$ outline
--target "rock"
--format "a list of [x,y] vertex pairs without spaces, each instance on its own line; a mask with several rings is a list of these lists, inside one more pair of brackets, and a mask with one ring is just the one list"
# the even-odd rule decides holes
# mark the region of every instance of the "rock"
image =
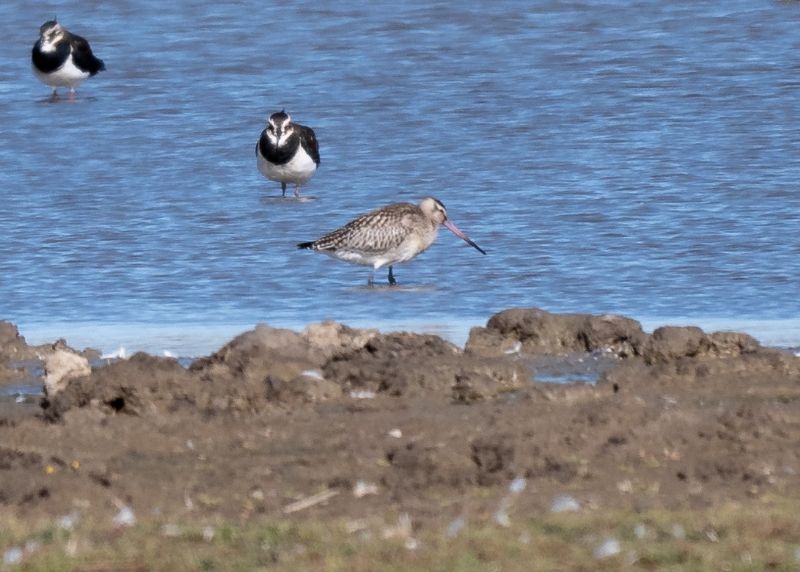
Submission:
[[17,326],[11,323],[4,321],[0,321],[0,362],[19,359],[26,359],[30,357],[27,343],[24,337],[20,335]]
[[[187,371],[176,359],[156,357],[141,353],[134,354],[130,359],[115,362],[87,373],[82,369],[72,373],[73,381],[65,386],[63,378],[58,385],[53,377],[52,387],[61,389],[49,392],[42,404],[46,418],[52,421],[65,419],[63,414],[73,408],[93,407],[106,414],[128,414],[137,416],[165,414],[187,408],[206,414],[228,413],[237,415],[258,413],[272,403],[291,404],[317,402],[342,396],[342,385],[328,378],[322,368],[324,361],[322,354],[300,335],[291,331],[262,325],[236,337],[212,355],[198,360]],[[347,336],[356,331],[342,331]],[[65,352],[58,357],[66,359]]]
[[90,375],[75,378],[59,391],[46,397],[42,402],[45,418],[52,421],[61,420],[64,413],[70,409],[92,406],[111,414],[143,415],[150,412],[166,411],[183,403],[196,404],[198,398],[195,379],[175,359],[154,357],[140,352],[133,355],[129,360],[121,361],[93,370]]
[[647,334],[643,331],[640,323],[633,319],[617,315],[603,315],[597,316],[587,315],[584,319],[577,336],[585,343],[585,350],[590,352],[600,350],[607,351],[621,358],[633,357],[639,354],[647,338]]
[[325,360],[319,352],[314,350],[308,340],[291,330],[274,328],[266,325],[259,325],[253,330],[241,334],[209,357],[199,359],[190,367],[190,371],[197,373],[204,379],[218,383],[234,383],[243,381],[247,383],[263,383],[268,377],[283,382],[287,382],[301,375],[302,371],[318,369]]
[[451,394],[454,401],[465,403],[497,397],[501,393],[510,392],[524,388],[532,378],[531,374],[508,360],[492,360],[488,359],[481,361],[472,358],[466,357],[462,361],[463,365],[455,374],[455,380],[451,388]]
[[537,308],[516,308],[503,311],[491,317],[485,328],[472,328],[466,347],[466,353],[484,356],[498,356],[513,352],[517,344],[521,343],[520,352],[528,354],[561,354],[574,352],[609,351],[620,357],[630,357],[638,354],[647,337],[636,320],[616,315],[595,316],[587,314],[553,314]]
[[341,387],[329,378],[322,367],[327,352],[333,354],[350,344],[357,345],[358,331],[330,322],[325,325],[307,328],[303,335],[290,330],[261,325],[238,336],[209,357],[198,360],[190,367],[190,371],[214,386],[217,395],[213,410],[257,411],[269,402],[314,402],[341,396]]
[[[11,383],[28,383],[31,376],[31,370],[37,369],[39,365],[53,354],[63,352],[73,355],[81,356],[90,360],[99,355],[96,350],[86,349],[82,352],[78,352],[69,347],[64,339],[59,339],[55,343],[30,346],[14,324],[0,320],[0,385]],[[49,383],[52,390],[66,383],[78,373],[66,373],[63,368],[68,367],[64,360],[72,360],[76,371],[82,371],[87,374],[86,370],[78,365],[78,360],[74,358],[66,358],[63,354],[50,362],[50,369],[51,375]],[[17,362],[10,365],[6,362]]]
[[[90,362],[101,358],[101,353],[99,350],[92,348],[84,348],[83,350],[79,351],[70,347],[64,338],[59,338],[53,343],[49,345],[49,350],[55,351],[60,350],[66,350],[86,358]],[[44,346],[36,346],[35,349],[40,352],[47,353],[47,348]]]
[[379,333],[377,329],[355,329],[333,321],[325,321],[307,326],[300,334],[311,346],[315,350],[320,352],[325,359],[355,351],[362,348]]
[[700,328],[694,327],[663,326],[656,329],[647,341],[642,353],[646,363],[650,364],[670,361],[680,357],[694,357],[701,354],[707,354],[710,346],[708,339]]
[[745,354],[758,352],[764,349],[758,341],[750,335],[742,333],[722,331],[724,332],[715,332],[709,335],[712,351],[717,357],[730,356],[737,356]]
[[654,331],[642,348],[642,356],[647,364],[663,363],[685,358],[717,358],[736,357],[774,351],[760,345],[758,341],[751,336],[743,333],[729,332],[717,332],[710,334],[705,334],[700,328],[692,326],[681,327],[673,326],[663,326]]
[[485,327],[473,327],[470,330],[465,347],[465,352],[469,354],[485,357],[494,357],[502,355],[512,355],[519,354],[522,350],[522,344],[519,339],[512,335],[507,336],[498,330],[492,329]]
[[601,374],[598,385],[609,384],[616,388],[641,384],[657,383],[662,384],[703,383],[724,378],[730,383],[742,382],[753,383],[757,379],[766,376],[778,376],[785,380],[800,379],[800,359],[789,352],[764,347],[747,334],[720,332],[707,335],[697,328],[664,327],[657,330],[643,348],[642,359],[628,360],[619,363]]
[[501,392],[519,388],[531,377],[524,366],[509,360],[492,360],[466,356],[457,347],[437,336],[405,333],[375,335],[361,349],[333,357],[323,368],[324,376],[340,384],[345,391],[356,390],[365,390],[397,396],[438,394],[443,396],[452,395],[456,400],[467,401],[491,397]]
[[308,403],[323,401],[342,396],[342,389],[338,384],[315,375],[310,375],[307,371],[287,382],[269,375],[266,380],[266,397],[272,401],[290,402],[299,401]]
[[450,387],[454,374],[443,376],[436,364],[450,363],[451,358],[459,354],[459,349],[455,346],[437,336],[405,333],[394,333],[372,337],[363,348],[333,358],[323,367],[325,378],[334,380],[346,389],[363,389],[395,395],[404,395],[421,388]]
[[57,349],[45,358],[44,375],[45,396],[51,397],[63,390],[70,381],[91,374],[91,369],[88,359],[80,355],[64,349]]

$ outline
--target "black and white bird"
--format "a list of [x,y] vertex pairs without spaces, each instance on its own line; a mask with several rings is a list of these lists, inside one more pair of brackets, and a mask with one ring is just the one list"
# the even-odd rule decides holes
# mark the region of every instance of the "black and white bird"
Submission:
[[294,193],[295,197],[300,198],[300,187],[312,178],[320,163],[320,158],[318,144],[314,131],[309,127],[292,122],[290,115],[283,110],[272,114],[256,145],[257,166],[260,172],[267,178],[281,183],[282,192],[285,197],[287,183],[295,184]]
[[50,20],[40,26],[40,36],[32,50],[32,66],[37,77],[44,83],[52,88],[55,96],[58,87],[69,87],[70,96],[74,96],[76,87],[84,80],[105,69],[104,62],[95,57],[87,40],[80,36],[71,33],[55,20]]

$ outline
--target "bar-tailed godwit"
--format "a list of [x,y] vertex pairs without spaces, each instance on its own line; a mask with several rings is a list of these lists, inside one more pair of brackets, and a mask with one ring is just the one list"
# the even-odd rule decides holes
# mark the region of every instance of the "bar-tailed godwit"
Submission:
[[[392,267],[396,264],[409,261],[427,249],[436,239],[439,226],[443,225],[481,253],[487,253],[482,249],[448,219],[446,210],[442,202],[432,197],[426,197],[417,205],[406,203],[395,203],[360,216],[340,228],[329,233],[314,241],[299,243],[297,248],[318,251],[343,261],[370,266],[375,270],[388,265],[389,269],[388,280],[390,285],[396,285]],[[368,284],[373,286],[373,275],[371,271]]]

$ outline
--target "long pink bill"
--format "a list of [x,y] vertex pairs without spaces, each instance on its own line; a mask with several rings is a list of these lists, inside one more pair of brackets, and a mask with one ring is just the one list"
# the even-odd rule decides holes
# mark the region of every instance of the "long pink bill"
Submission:
[[447,220],[442,224],[457,236],[463,240],[483,254],[485,255],[487,253],[473,241],[464,233],[448,220]]

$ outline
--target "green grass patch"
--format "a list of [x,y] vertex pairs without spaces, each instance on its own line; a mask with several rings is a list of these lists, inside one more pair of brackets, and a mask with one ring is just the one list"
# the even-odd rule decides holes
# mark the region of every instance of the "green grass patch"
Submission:
[[[775,497],[765,502],[697,511],[649,511],[640,513],[586,510],[574,513],[552,514],[525,519],[518,513],[508,529],[491,522],[469,522],[454,538],[447,535],[447,522],[428,524],[408,537],[384,538],[394,522],[385,525],[377,520],[355,527],[344,521],[322,523],[314,521],[262,520],[244,523],[222,522],[201,526],[194,522],[149,522],[121,530],[82,520],[69,531],[52,524],[34,527],[15,520],[0,530],[0,552],[22,548],[22,560],[3,569],[32,571],[159,571],[280,570],[422,572],[483,572],[487,570],[616,570],[622,567],[635,570],[676,570],[781,571],[798,570],[800,543],[800,501]],[[607,539],[617,540],[620,553],[599,559],[596,552]]]

